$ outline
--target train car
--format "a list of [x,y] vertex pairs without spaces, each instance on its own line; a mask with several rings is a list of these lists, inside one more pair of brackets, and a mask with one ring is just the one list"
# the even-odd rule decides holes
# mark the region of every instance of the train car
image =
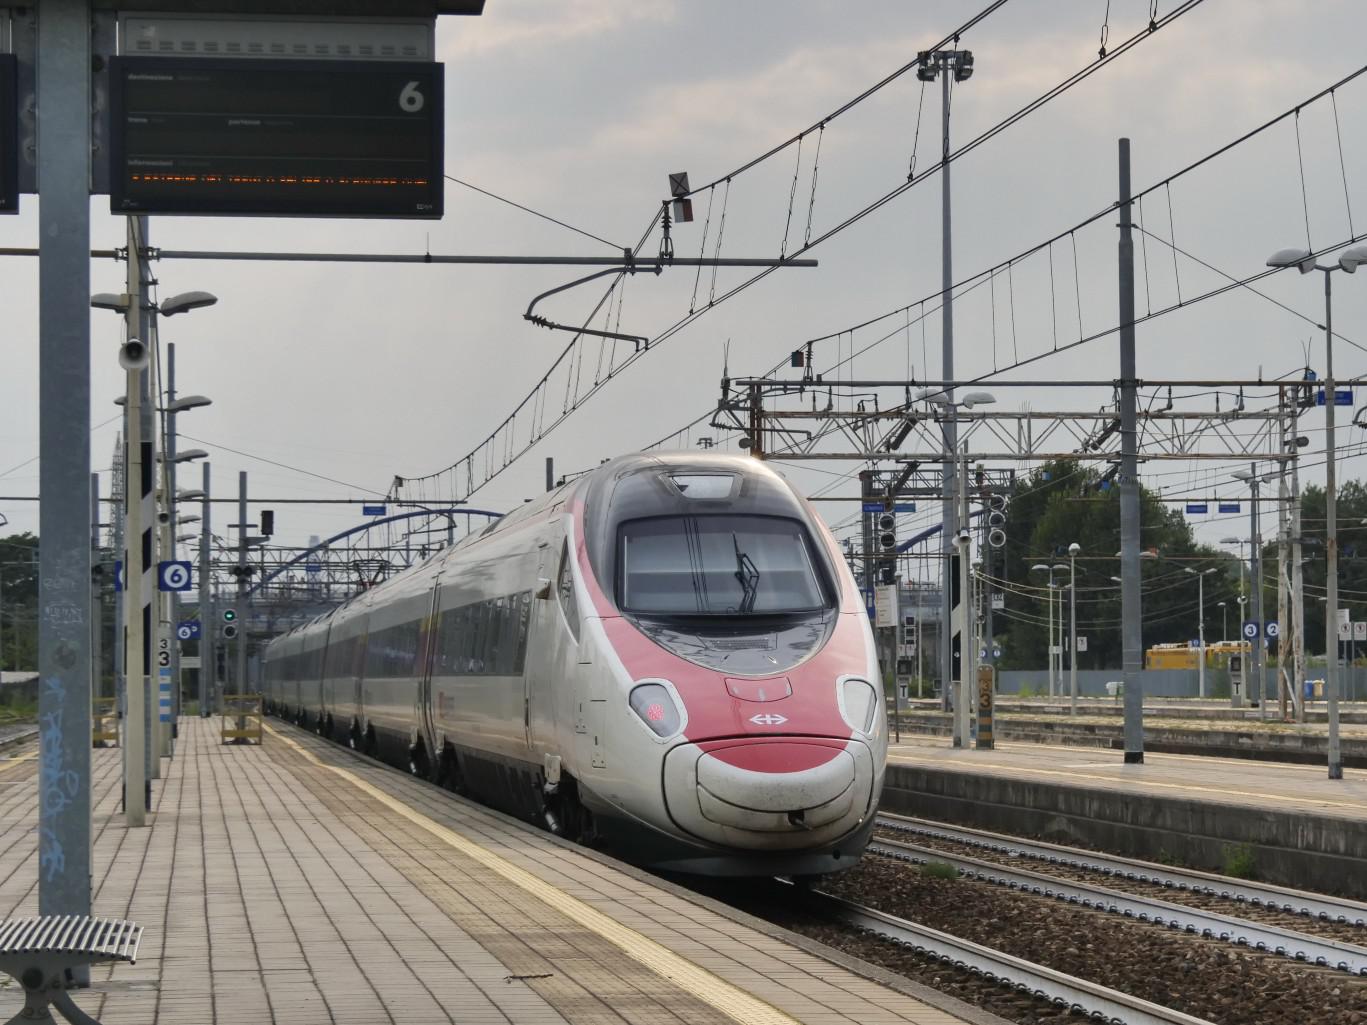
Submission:
[[[853,866],[869,841],[882,784],[888,734],[876,652],[862,599],[829,531],[803,499],[769,466],[751,458],[687,453],[630,455],[613,460],[502,518],[324,617],[273,641],[264,652],[269,703],[277,712],[568,837],[606,845],[637,862],[678,871],[738,875],[815,875]],[[317,682],[298,678],[311,670],[301,652],[323,651]],[[318,692],[318,707],[301,707]]]

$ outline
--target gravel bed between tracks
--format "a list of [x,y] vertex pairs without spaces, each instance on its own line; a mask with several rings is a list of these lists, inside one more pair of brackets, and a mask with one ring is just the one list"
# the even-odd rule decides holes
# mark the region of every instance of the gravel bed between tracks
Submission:
[[879,827],[875,834],[880,838],[910,843],[960,856],[1092,885],[1099,885],[1118,891],[1161,900],[1360,946],[1367,946],[1367,928],[1347,923],[1328,922],[1307,916],[1215,895],[1169,887],[1092,870],[1025,857],[1019,857],[947,839]]
[[840,896],[1222,1025],[1367,1025],[1367,982],[1331,970],[1317,969],[1148,925],[971,880],[933,878],[914,866],[870,855],[857,868],[822,881],[819,888]]

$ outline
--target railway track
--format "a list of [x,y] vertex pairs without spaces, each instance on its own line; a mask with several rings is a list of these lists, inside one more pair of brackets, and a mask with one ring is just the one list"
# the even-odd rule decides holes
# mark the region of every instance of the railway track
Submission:
[[1004,855],[1101,873],[1121,879],[1235,901],[1286,913],[1302,915],[1323,922],[1350,925],[1367,929],[1367,904],[1339,898],[1149,862],[903,816],[879,814],[878,825],[888,830],[949,841]]
[[983,977],[990,982],[1001,983],[1059,1007],[1115,1025],[1212,1025],[1207,1019],[1195,1017],[970,941],[828,894],[814,892],[809,895],[813,910],[833,921],[911,949]]
[[962,875],[1026,893],[1053,898],[1074,905],[1111,912],[1127,918],[1222,941],[1306,963],[1337,969],[1353,975],[1367,976],[1367,948],[1283,929],[1278,927],[1107,888],[948,853],[938,849],[900,841],[877,839],[867,848],[871,853],[919,864],[939,862],[951,865]]

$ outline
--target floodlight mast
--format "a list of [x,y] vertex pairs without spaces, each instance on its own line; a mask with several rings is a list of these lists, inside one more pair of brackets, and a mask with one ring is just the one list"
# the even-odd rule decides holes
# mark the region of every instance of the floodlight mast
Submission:
[[1336,265],[1319,266],[1312,252],[1307,249],[1281,249],[1267,259],[1267,266],[1279,268],[1296,267],[1302,275],[1318,270],[1324,274],[1326,363],[1324,384],[1326,427],[1326,490],[1326,604],[1325,617],[1326,673],[1325,685],[1328,723],[1328,779],[1342,780],[1343,771],[1339,732],[1337,636],[1338,584],[1337,566],[1335,392],[1332,351],[1332,273],[1337,270],[1355,275],[1358,265],[1367,261],[1367,246],[1358,245],[1341,253]]

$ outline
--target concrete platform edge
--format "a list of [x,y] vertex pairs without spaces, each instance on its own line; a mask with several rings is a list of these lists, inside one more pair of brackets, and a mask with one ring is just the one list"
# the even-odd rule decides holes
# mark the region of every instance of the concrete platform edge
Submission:
[[1367,822],[1303,811],[1289,812],[1220,802],[1127,793],[994,775],[889,764],[882,803],[884,810],[1012,833],[1041,836],[1054,842],[1081,844],[1157,862],[1167,857],[1186,866],[1220,872],[1229,847],[1247,844],[1253,851],[1256,878],[1281,885],[1367,899]]

